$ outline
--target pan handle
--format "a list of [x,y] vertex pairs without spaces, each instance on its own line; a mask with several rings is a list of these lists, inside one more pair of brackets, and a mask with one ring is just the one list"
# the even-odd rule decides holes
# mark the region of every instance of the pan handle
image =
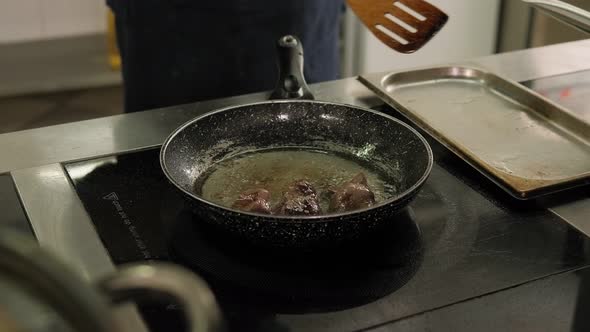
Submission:
[[287,35],[280,38],[277,44],[279,79],[276,87],[269,99],[302,99],[313,100],[314,97],[306,83],[303,72],[303,65],[304,61],[303,54],[303,48],[300,40],[296,37],[291,35]]

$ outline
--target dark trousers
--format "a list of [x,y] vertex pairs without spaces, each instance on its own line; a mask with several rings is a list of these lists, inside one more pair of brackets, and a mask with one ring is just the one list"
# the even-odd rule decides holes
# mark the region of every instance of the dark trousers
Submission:
[[305,74],[309,83],[337,79],[339,71],[339,23],[344,6],[341,0],[133,0],[107,0],[116,15],[118,43],[122,58],[125,90],[125,110],[129,112],[273,89],[277,76],[275,43],[282,35],[293,34],[301,38],[305,52]]

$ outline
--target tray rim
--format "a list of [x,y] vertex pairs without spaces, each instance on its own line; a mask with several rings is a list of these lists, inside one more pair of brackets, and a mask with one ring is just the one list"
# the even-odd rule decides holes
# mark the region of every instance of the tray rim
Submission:
[[[393,76],[401,74],[410,74],[414,72],[421,72],[447,70],[451,69],[458,70],[468,70],[503,81],[562,112],[575,121],[578,121],[590,126],[587,122],[569,110],[527,87],[522,85],[515,81],[476,65],[470,64],[449,64],[414,68],[410,70],[391,71],[383,73],[360,75],[358,80],[377,95],[380,99],[391,106],[407,120],[417,127],[497,185],[506,192],[518,200],[531,200],[566,190],[590,184],[590,169],[582,174],[558,180],[550,180],[547,184],[534,186],[528,189],[522,189],[500,175],[501,171],[496,169],[488,163],[480,159],[473,153],[462,144],[446,137],[414,112],[390,95],[385,84]],[[507,175],[511,177],[526,180],[528,178]],[[470,79],[466,75],[456,79]],[[452,80],[452,76],[444,78]],[[583,136],[579,138],[587,142]],[[418,79],[415,83],[421,83]]]

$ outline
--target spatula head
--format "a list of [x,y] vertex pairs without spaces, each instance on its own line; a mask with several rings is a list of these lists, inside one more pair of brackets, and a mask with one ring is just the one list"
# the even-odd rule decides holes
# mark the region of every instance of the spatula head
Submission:
[[439,9],[426,1],[418,0],[347,0],[349,6],[376,37],[391,48],[402,53],[412,53],[424,46],[448,21],[448,16]]

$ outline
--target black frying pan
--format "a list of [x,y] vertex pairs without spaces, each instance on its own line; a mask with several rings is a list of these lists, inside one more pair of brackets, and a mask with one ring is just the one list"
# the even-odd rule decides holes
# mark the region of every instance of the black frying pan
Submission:
[[[284,36],[278,42],[280,73],[279,83],[271,98],[284,99],[230,107],[211,112],[187,122],[169,136],[162,147],[160,156],[161,166],[166,176],[186,197],[195,213],[201,217],[196,222],[207,221],[224,230],[256,244],[275,247],[306,248],[329,245],[366,234],[381,224],[395,221],[396,214],[412,200],[428,177],[433,163],[432,151],[425,139],[411,127],[392,117],[369,109],[348,105],[308,100],[313,98],[303,78],[303,52],[300,42],[294,36]],[[343,213],[314,216],[288,216],[268,215],[241,211],[216,204],[203,198],[194,183],[217,163],[230,157],[258,150],[283,147],[298,147],[311,148],[341,155],[354,155],[356,160],[377,169],[396,185],[396,193],[369,208]]]

